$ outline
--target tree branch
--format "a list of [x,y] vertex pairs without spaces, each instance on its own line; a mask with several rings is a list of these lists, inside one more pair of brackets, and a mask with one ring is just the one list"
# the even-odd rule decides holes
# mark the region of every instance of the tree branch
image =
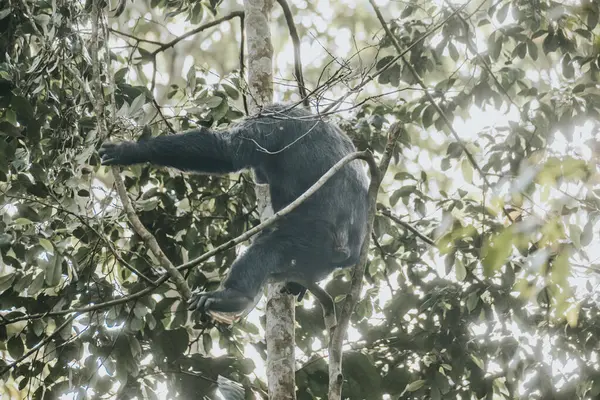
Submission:
[[[177,288],[186,301],[191,297],[191,291],[183,276],[169,260],[160,247],[156,239],[142,224],[129,200],[126,189],[117,166],[111,168],[116,188],[127,216],[133,228],[159,261],[162,266],[172,278]],[[97,121],[97,129],[100,137],[107,137],[106,117],[104,113],[105,100],[104,102],[102,83],[100,75],[100,65],[98,57],[99,49],[100,31],[99,27],[100,21],[100,11],[98,3],[99,0],[94,0],[92,12],[92,45],[93,77],[96,90],[98,94],[94,104]]]
[[183,296],[185,300],[191,298],[191,291],[184,277],[171,262],[162,250],[156,239],[144,226],[137,215],[128,197],[124,183],[120,175],[119,168],[115,166],[111,168],[115,181],[115,185],[129,221],[136,232],[142,239],[159,261],[161,266],[167,270],[168,275],[172,278],[178,290]]
[[42,347],[48,343],[56,336],[76,318],[80,314],[76,314],[70,317],[69,317],[48,336],[42,340],[34,346],[28,351],[20,357],[14,361],[8,364],[2,369],[0,371],[0,376],[4,375],[5,373],[9,371],[31,355],[36,352]]
[[[320,188],[337,172],[345,165],[350,162],[357,159],[365,160],[369,165],[370,170],[374,171],[377,166],[371,153],[364,151],[352,153],[343,158],[339,161],[297,199],[284,208],[267,220],[237,237],[195,259],[181,265],[177,267],[177,270],[182,271],[189,269],[217,254],[247,240],[251,237],[274,223],[278,220],[292,211],[305,201]],[[130,295],[115,299],[94,305],[80,308],[73,308],[66,310],[25,315],[10,319],[6,319],[0,322],[0,327],[13,323],[26,320],[31,320],[51,316],[58,316],[73,313],[82,313],[95,311],[128,302],[140,298],[149,294],[169,279],[170,274],[165,274],[153,282],[153,286],[148,287]]]
[[349,324],[351,316],[360,297],[363,279],[370,246],[370,233],[373,229],[374,217],[376,213],[377,194],[384,175],[388,168],[396,142],[402,130],[400,123],[395,123],[390,128],[386,147],[378,168],[373,158],[369,164],[371,175],[371,181],[369,186],[368,195],[369,202],[368,211],[367,230],[361,251],[359,261],[353,269],[351,288],[344,301],[339,320],[336,326],[330,333],[330,340],[328,348],[329,356],[329,389],[328,396],[329,400],[341,399],[341,393],[343,380],[342,369],[342,350],[343,340]]
[[241,11],[235,11],[223,17],[207,23],[200,26],[174,39],[169,42],[162,44],[150,54],[155,57],[158,53],[163,51],[174,46],[181,41],[200,32],[217,25],[225,21],[231,20],[236,17],[243,18],[245,12]]
[[392,214],[389,209],[383,209],[379,211],[383,215],[389,218],[393,221],[410,231],[426,243],[431,246],[437,246],[433,240],[418,231],[418,230],[408,223],[403,221],[396,216]]
[[[78,314],[96,311],[110,307],[126,303],[130,301],[135,300],[152,293],[158,286],[150,286],[132,294],[86,307],[76,308],[72,308],[64,310],[33,314],[28,314],[10,319],[4,319],[0,324],[0,326],[5,326],[16,322],[32,320],[47,317],[54,317],[74,313]],[[160,279],[164,279],[159,283],[163,283],[168,279],[168,275],[166,274]]]
[[319,189],[336,173],[348,163],[357,159],[361,159],[368,162],[371,172],[376,165],[371,153],[364,151],[350,154],[341,159],[332,167],[316,182],[300,196],[286,207],[276,213],[271,217],[258,225],[239,236],[223,244],[204,254],[177,267],[178,270],[182,271],[190,268],[208,259],[216,254],[235,246],[247,240],[261,231],[273,224],[282,217],[288,214],[309,198],[313,194]]

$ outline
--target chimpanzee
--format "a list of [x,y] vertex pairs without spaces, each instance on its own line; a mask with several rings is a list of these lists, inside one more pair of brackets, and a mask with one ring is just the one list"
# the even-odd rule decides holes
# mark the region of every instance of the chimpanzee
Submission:
[[[353,143],[339,128],[304,109],[280,104],[264,107],[257,115],[247,118],[223,131],[218,131],[202,127],[180,134],[162,136],[139,142],[104,143],[99,151],[103,165],[128,165],[147,162],[193,172],[211,174],[224,174],[252,168],[260,184],[268,182],[273,210],[277,212],[297,198],[343,157],[355,151]],[[286,281],[297,293],[324,278],[336,268],[352,266],[358,262],[359,253],[366,234],[368,177],[360,161],[354,160],[346,165],[305,202],[270,227],[260,232],[250,246],[234,262],[220,290],[195,294],[190,301],[191,309],[230,313],[242,312],[251,306],[266,281]]]

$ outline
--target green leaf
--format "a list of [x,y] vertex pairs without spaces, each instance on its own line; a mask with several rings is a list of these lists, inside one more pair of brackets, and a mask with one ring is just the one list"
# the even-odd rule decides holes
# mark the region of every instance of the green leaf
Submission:
[[467,299],[466,304],[468,312],[471,313],[476,307],[479,302],[480,298],[479,294],[476,292],[472,292],[468,295]]
[[399,190],[395,190],[390,197],[389,200],[391,206],[394,207],[397,203],[401,196],[401,194]]
[[451,42],[450,42],[448,46],[449,54],[453,61],[457,61],[459,58],[459,54],[457,49],[455,45]]
[[23,355],[24,353],[24,345],[22,340],[20,336],[18,335],[9,339],[7,344],[7,348],[10,355],[12,359],[17,359]]
[[113,80],[114,78],[115,83],[121,83],[124,79],[129,70],[129,68],[128,67],[124,67],[115,72],[114,76]]
[[56,254],[50,258],[49,262],[46,263],[45,276],[45,282],[48,287],[53,287],[59,284],[62,274],[62,261],[63,259],[61,255]]
[[4,116],[4,120],[8,122],[15,127],[18,127],[17,116],[13,109],[7,109]]
[[394,59],[394,56],[386,56],[382,58],[376,63],[376,70],[379,70],[386,66],[389,63]]
[[580,237],[580,242],[582,246],[586,246],[590,244],[593,238],[593,228],[594,224],[593,224],[592,220],[588,220],[584,227]]
[[584,84],[578,84],[572,89],[572,93],[579,93],[584,91],[586,87],[586,85]]
[[518,57],[522,59],[526,56],[527,52],[527,44],[526,42],[522,42],[518,44],[513,51],[512,54],[513,57]]
[[12,96],[11,103],[12,109],[16,111],[18,115],[27,120],[30,121],[34,119],[34,111],[32,106],[30,102],[25,98],[21,96]]
[[455,272],[456,278],[458,281],[462,281],[466,278],[467,272],[466,268],[464,264],[460,259],[456,259],[455,266]]
[[42,290],[44,283],[45,273],[43,272],[39,272],[35,277],[32,282],[28,289],[28,293],[30,296],[34,296]]
[[138,47],[137,49],[140,54],[143,61],[152,61],[154,58],[153,54],[144,48]]
[[196,77],[196,70],[195,65],[192,65],[189,69],[186,74],[186,79],[187,83],[186,88],[188,89],[189,93],[194,93],[194,91],[196,87],[197,82]]
[[12,10],[9,8],[7,8],[0,11],[0,20],[4,19],[5,18],[10,14]]
[[430,106],[427,106],[423,112],[422,121],[424,127],[426,128],[432,125],[433,121],[433,117],[435,114],[435,110],[433,106],[429,105]]
[[450,158],[458,158],[462,155],[463,149],[462,145],[458,142],[452,142],[448,145],[447,152],[447,156]]
[[128,114],[129,116],[133,116],[141,109],[144,104],[146,100],[145,94],[143,93],[141,94],[135,98],[129,107]]
[[512,241],[513,237],[512,232],[510,228],[497,235],[493,236],[485,242],[482,251],[483,258],[482,263],[485,275],[489,277],[501,267],[512,253]]
[[223,101],[224,100],[220,97],[216,96],[213,96],[208,99],[207,98],[206,104],[208,107],[213,109],[218,107]]
[[416,380],[407,385],[405,391],[412,392],[413,392],[423,387],[426,381],[424,380]]
[[135,316],[132,316],[129,323],[129,329],[130,329],[135,332],[140,331],[143,327],[144,325],[143,320],[140,319]]
[[12,272],[5,275],[1,276],[0,277],[0,293],[2,293],[11,287],[16,275],[14,272]]
[[528,40],[527,43],[527,50],[530,56],[534,61],[537,60],[538,56],[538,50],[537,46],[532,40]]
[[588,9],[587,22],[587,27],[590,31],[594,29],[598,23],[600,14],[597,10],[592,9]]
[[29,289],[29,288],[33,281],[33,274],[29,273],[17,280],[17,281],[13,286],[13,290],[19,293],[26,289],[30,290]]
[[557,37],[556,35],[552,33],[548,33],[548,34],[544,40],[542,46],[543,50],[545,54],[548,54],[557,50],[559,46],[559,42]]
[[47,239],[43,238],[40,238],[39,241],[40,244],[47,252],[52,253],[54,252],[54,248],[51,241]]
[[567,54],[563,57],[562,62],[562,70],[563,76],[564,76],[569,79],[573,78],[574,76],[575,71],[574,70],[573,63],[571,62],[571,58],[569,54]]
[[581,238],[582,232],[581,228],[577,225],[573,224],[569,224],[569,235],[572,242],[574,246],[578,249],[580,249],[582,245],[581,244]]
[[497,18],[500,23],[504,22],[507,16],[510,5],[510,2],[506,2],[498,11],[496,15]]
[[446,275],[450,273],[455,263],[456,255],[455,251],[452,251],[446,255],[444,259],[445,267],[445,271]]
[[462,160],[461,165],[461,170],[464,178],[466,182],[472,183],[473,181],[473,168],[469,160],[465,158],[465,159]]
[[237,100],[239,97],[239,93],[233,86],[223,83],[221,85],[223,88],[228,97],[229,97],[234,100]]
[[483,371],[485,371],[484,366],[484,365],[483,361],[474,355],[472,354],[470,354],[470,357],[473,362]]

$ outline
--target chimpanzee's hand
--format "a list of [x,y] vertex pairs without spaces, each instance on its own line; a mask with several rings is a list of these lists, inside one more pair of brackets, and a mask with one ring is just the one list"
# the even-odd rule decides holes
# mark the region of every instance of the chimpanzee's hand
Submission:
[[129,165],[144,162],[139,144],[135,142],[128,142],[116,143],[104,142],[99,150],[102,165]]

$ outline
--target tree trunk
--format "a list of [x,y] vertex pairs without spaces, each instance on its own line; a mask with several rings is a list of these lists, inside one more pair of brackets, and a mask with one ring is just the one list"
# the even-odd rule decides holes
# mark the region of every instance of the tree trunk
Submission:
[[[269,284],[267,291],[266,322],[267,364],[267,373],[269,398],[280,400],[295,400],[295,353],[294,296],[280,294],[281,285]],[[269,19],[272,8],[272,0],[245,0],[244,4],[245,16],[245,25],[247,41],[247,60],[248,68],[249,108],[251,115],[259,110],[259,105],[271,103],[273,98],[273,69],[272,65],[273,51],[269,27]],[[262,221],[273,214],[267,185],[257,185],[256,190],[258,206]]]

